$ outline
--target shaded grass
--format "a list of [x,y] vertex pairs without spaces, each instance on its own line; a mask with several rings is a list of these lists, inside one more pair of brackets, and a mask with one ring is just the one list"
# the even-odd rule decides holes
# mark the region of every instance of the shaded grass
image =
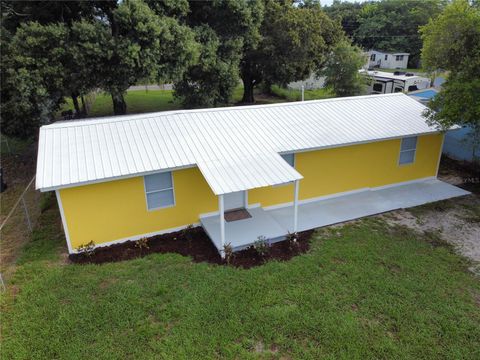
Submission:
[[58,246],[57,229],[52,224],[56,209],[50,208],[42,214],[42,232],[25,253],[10,287],[16,289],[3,298],[3,356],[10,359],[151,358],[193,359],[198,358],[431,358],[478,358],[480,331],[480,283],[467,270],[467,264],[448,247],[434,245],[424,237],[404,227],[389,227],[379,219],[365,219],[341,228],[331,228],[318,231],[313,239],[311,252],[286,262],[273,262],[248,270],[205,264],[195,264],[183,256],[154,254],[140,259],[103,265],[63,265],[51,261],[58,253],[58,248],[45,246],[50,236]]
[[[288,89],[282,88],[274,84],[271,89],[274,94],[279,97],[285,99],[289,101],[301,101],[301,90]],[[330,89],[322,88],[321,89],[307,90],[304,91],[304,100],[310,100],[323,99],[335,97],[335,95]]]
[[[126,92],[125,98],[127,105],[127,113],[131,114],[151,112],[171,110],[179,109],[182,105],[173,98],[173,91],[169,90],[135,90]],[[113,115],[113,106],[110,94],[106,93],[98,93],[89,113],[89,117],[96,117]]]

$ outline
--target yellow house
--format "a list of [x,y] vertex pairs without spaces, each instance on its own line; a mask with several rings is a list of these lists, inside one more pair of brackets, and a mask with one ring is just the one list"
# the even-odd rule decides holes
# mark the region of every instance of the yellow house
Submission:
[[426,124],[422,115],[423,105],[403,94],[387,94],[256,106],[174,111],[53,123],[40,129],[36,187],[42,191],[55,190],[70,253],[92,240],[97,247],[179,230],[193,224],[203,226],[220,253],[228,243],[237,251],[249,245],[262,235],[274,242],[287,234],[373,214],[461,195],[465,192],[436,179],[444,134]]

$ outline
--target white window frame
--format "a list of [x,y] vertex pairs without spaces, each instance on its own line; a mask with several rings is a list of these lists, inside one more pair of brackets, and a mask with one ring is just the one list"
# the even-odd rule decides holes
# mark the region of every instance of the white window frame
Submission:
[[[146,176],[158,174],[158,173],[149,174],[143,176],[144,188],[144,192],[145,200],[147,211],[154,211],[162,209],[170,208],[176,206],[176,202],[175,189],[174,183],[173,172],[172,171],[168,171],[170,174],[172,187],[159,190],[149,191],[147,192],[146,186],[146,182],[145,180]],[[166,191],[168,190],[172,190],[173,200],[173,204],[157,207],[153,208],[149,208],[148,201],[148,196],[146,195],[158,192]]]
[[[398,166],[408,166],[416,163],[416,156],[418,144],[418,136],[407,136],[402,138],[401,139],[400,144],[400,148],[398,160]],[[415,147],[414,149],[402,150],[402,144],[404,139],[408,139],[406,138],[416,138]],[[414,154],[412,162],[404,163],[400,163],[401,155],[401,154],[405,152],[409,152],[413,150]]]
[[404,59],[404,55],[396,55],[396,61],[398,62],[399,61],[403,61]]

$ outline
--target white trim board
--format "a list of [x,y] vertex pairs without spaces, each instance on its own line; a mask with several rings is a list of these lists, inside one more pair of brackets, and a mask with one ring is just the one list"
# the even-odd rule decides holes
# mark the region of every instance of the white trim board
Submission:
[[68,249],[69,254],[70,254],[74,251],[71,244],[69,232],[65,214],[64,212],[63,205],[59,191],[60,190],[55,190],[55,192],[60,213],[62,222],[63,229],[64,231]]

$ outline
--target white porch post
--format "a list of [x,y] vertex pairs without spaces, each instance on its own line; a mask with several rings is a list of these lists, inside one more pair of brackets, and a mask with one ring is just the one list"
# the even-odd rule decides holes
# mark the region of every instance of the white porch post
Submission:
[[225,256],[224,248],[225,244],[225,230],[224,209],[224,198],[223,194],[218,196],[219,204],[219,214],[220,226],[221,242],[221,246],[222,248],[220,253],[223,259]]
[[299,186],[299,180],[295,180],[294,185],[294,223],[293,232],[297,232],[298,226],[298,206]]

